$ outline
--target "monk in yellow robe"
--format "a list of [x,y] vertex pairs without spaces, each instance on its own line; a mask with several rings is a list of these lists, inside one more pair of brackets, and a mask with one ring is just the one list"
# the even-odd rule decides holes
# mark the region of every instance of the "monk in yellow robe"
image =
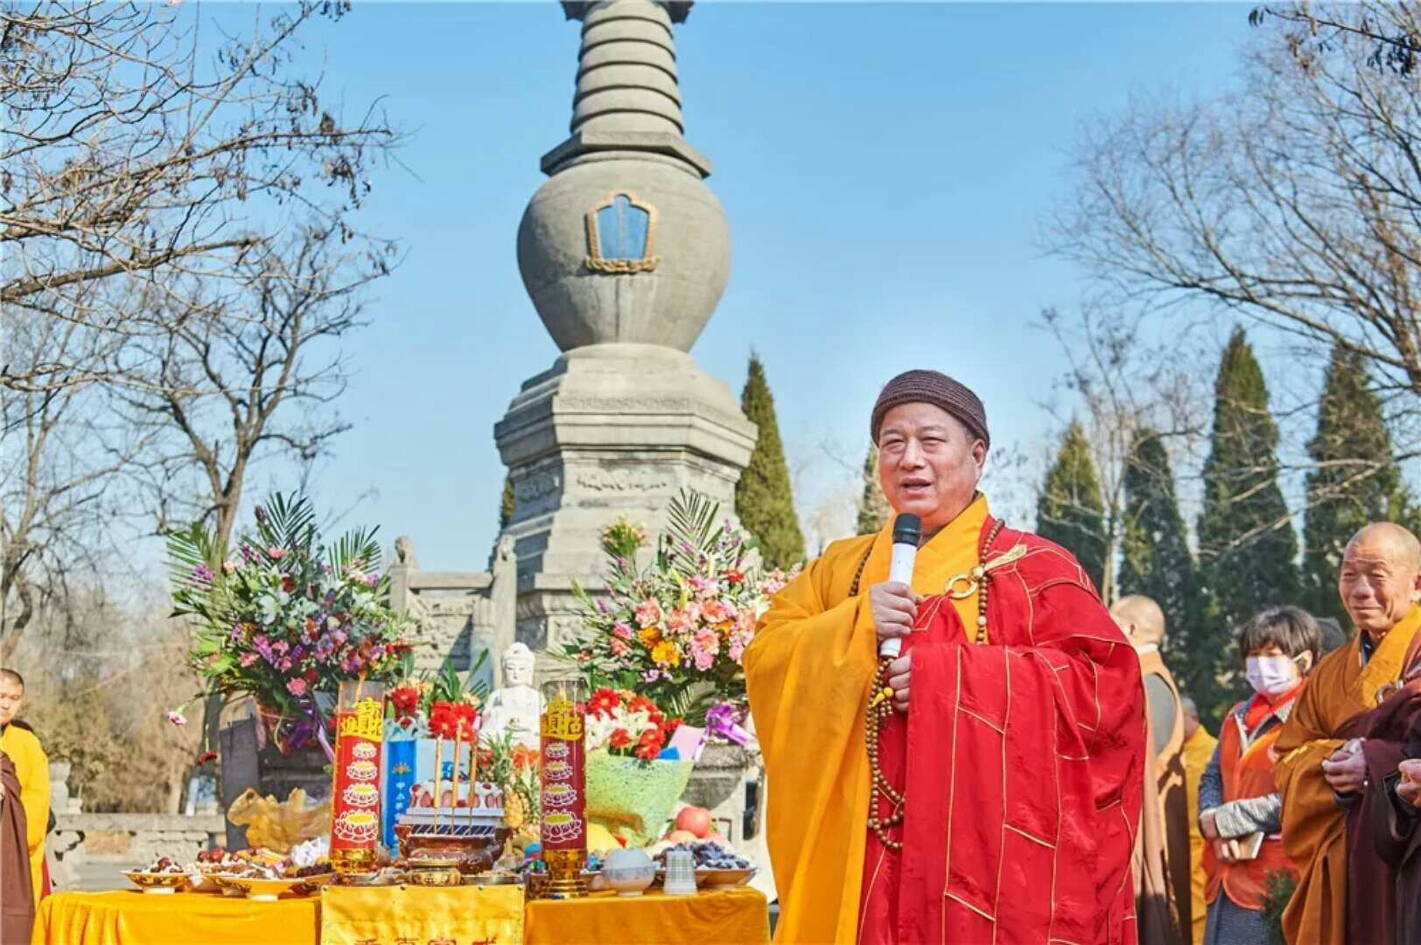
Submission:
[[1217,747],[1219,741],[1202,724],[1196,703],[1190,696],[1181,694],[1180,699],[1185,735],[1182,754],[1188,810],[1191,896],[1191,945],[1203,945],[1207,907],[1205,896],[1207,876],[1203,863],[1204,839],[1199,828],[1199,792],[1201,778]]
[[[1000,524],[977,489],[989,442],[982,404],[970,390],[935,371],[912,371],[886,385],[870,421],[884,494],[895,511],[919,516],[923,529],[911,585],[888,581],[893,529],[836,542],[774,599],[744,657],[751,710],[767,769],[767,836],[781,907],[776,942],[874,945],[1079,942],[1094,945],[1134,945],[1130,852],[1138,825],[1145,759],[1144,701],[1137,658],[1073,556],[1055,544]],[[901,640],[902,654],[878,658],[883,641]]]
[[31,870],[32,894],[36,906],[44,890],[44,843],[48,827],[50,792],[48,759],[37,737],[30,731],[13,723],[20,709],[24,695],[24,681],[18,672],[0,668],[0,751],[8,756],[14,767],[21,790],[20,800],[25,812],[27,834],[26,843]]
[[[1357,631],[1350,643],[1324,656],[1298,698],[1297,707],[1284,725],[1277,742],[1276,780],[1283,796],[1282,831],[1286,851],[1300,872],[1297,888],[1282,916],[1284,931],[1289,945],[1349,945],[1349,860],[1347,811],[1357,800],[1366,780],[1367,765],[1362,743],[1352,730],[1354,720],[1376,706],[1402,675],[1408,650],[1421,627],[1421,568],[1414,535],[1391,523],[1375,523],[1360,530],[1345,548],[1338,584],[1341,601]],[[1382,945],[1354,940],[1350,945]]]

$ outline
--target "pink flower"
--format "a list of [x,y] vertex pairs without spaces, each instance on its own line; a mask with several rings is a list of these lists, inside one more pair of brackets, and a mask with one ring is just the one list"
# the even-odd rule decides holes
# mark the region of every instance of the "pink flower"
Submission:
[[255,663],[260,658],[259,654],[252,652],[247,652],[242,655],[239,660],[239,665],[244,668],[249,667]]
[[267,556],[273,560],[280,560],[288,554],[288,550],[273,546],[267,549]]
[[724,622],[728,619],[726,609],[720,601],[716,600],[708,600],[703,603],[701,610],[703,619],[707,622],[713,624]]
[[753,639],[754,631],[753,626],[750,630],[738,629],[732,632],[729,640],[728,655],[732,661],[739,663],[745,649]]
[[612,635],[623,640],[631,640],[634,634],[631,628],[624,622],[618,622],[612,629]]
[[276,665],[277,669],[282,672],[285,672],[290,670],[292,666],[292,660],[288,657],[282,657]]
[[693,575],[687,581],[700,599],[714,598],[720,594],[720,588],[719,583],[712,579]]
[[629,654],[631,650],[630,644],[621,638],[613,637],[609,644],[609,648],[614,657],[623,658]]
[[187,720],[178,710],[171,710],[166,715],[167,720],[171,723],[178,726],[182,726],[187,724]]
[[663,613],[660,605],[655,599],[647,599],[636,607],[635,614],[638,625],[643,628],[653,626],[662,619]]
[[224,572],[229,574],[234,572],[237,568],[237,564],[233,561],[228,560],[223,563],[222,567]]
[[692,621],[686,610],[678,609],[671,612],[666,619],[666,631],[671,634],[680,634],[689,631],[692,626]]
[[286,687],[291,694],[298,697],[304,696],[307,690],[307,683],[303,678],[297,677],[287,681]]
[[704,629],[697,632],[691,643],[691,653],[694,664],[698,670],[705,671],[712,666],[719,651],[720,643],[719,637],[714,630]]

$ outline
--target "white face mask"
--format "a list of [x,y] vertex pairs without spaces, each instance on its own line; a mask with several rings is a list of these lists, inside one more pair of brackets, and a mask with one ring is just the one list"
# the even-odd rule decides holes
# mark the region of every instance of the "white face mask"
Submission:
[[1288,691],[1298,682],[1300,675],[1294,659],[1286,656],[1269,656],[1253,657],[1246,657],[1246,677],[1256,692],[1270,696],[1276,696]]

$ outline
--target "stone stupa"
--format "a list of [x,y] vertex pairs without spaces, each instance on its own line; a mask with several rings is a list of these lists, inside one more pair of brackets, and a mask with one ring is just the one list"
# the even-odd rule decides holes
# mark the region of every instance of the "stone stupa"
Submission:
[[709,494],[732,516],[735,484],[754,447],[755,431],[726,385],[702,371],[688,352],[717,306],[731,269],[729,231],[723,208],[704,182],[711,165],[684,138],[672,24],[684,21],[692,4],[627,0],[563,4],[568,16],[583,22],[570,136],[541,159],[547,179],[530,200],[519,227],[517,249],[520,272],[537,312],[562,353],[550,368],[526,381],[495,428],[496,443],[513,480],[514,511],[501,539],[511,541],[517,564],[516,637],[536,651],[556,648],[578,627],[573,582],[595,587],[605,568],[599,533],[620,515],[659,530],[669,501],[685,486]]

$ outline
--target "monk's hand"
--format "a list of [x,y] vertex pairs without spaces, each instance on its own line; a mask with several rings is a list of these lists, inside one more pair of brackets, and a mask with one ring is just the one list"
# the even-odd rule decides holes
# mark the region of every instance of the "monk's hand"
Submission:
[[1398,771],[1400,776],[1397,786],[1397,794],[1404,801],[1415,807],[1421,807],[1421,759],[1412,759],[1399,762]]
[[1200,832],[1205,839],[1212,841],[1219,839],[1215,818],[1215,811],[1211,809],[1200,814],[1199,819]]
[[1359,743],[1355,747],[1350,742],[1322,761],[1321,765],[1325,779],[1334,792],[1340,795],[1352,794],[1361,791],[1365,784],[1366,770],[1365,757],[1360,746],[1360,740],[1355,740]]
[[877,633],[877,639],[880,646],[887,640],[906,636],[911,633],[919,604],[923,599],[906,584],[899,582],[884,582],[871,586],[869,593],[869,602]]
[[901,712],[907,712],[909,694],[911,651],[891,661],[888,668],[887,679],[887,684],[893,691],[893,702],[894,708]]

